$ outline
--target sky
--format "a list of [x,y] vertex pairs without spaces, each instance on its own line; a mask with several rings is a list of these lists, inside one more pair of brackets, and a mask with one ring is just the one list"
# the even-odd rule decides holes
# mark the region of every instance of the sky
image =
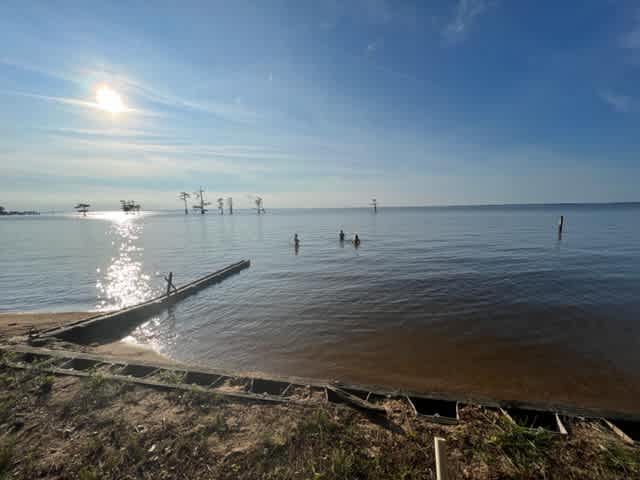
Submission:
[[[0,204],[9,209],[69,209],[80,201],[99,209],[118,208],[120,199],[136,199],[146,208],[182,208],[177,193],[205,188],[209,199],[232,196],[236,208],[251,207],[256,195],[264,198],[265,207],[348,207],[368,205],[375,196],[381,205],[449,205],[470,204],[640,201],[640,2],[607,0],[553,1],[462,0],[434,1],[383,0],[139,2],[3,0],[0,4]],[[95,99],[106,88],[123,102],[115,109]]]

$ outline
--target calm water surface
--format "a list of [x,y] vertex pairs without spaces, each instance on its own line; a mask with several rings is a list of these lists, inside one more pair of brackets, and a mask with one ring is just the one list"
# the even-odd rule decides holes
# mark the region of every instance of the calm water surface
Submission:
[[[640,410],[640,225],[640,205],[598,206],[562,206],[381,209],[377,215],[368,210],[273,210],[262,216],[242,211],[232,216],[149,213],[136,216],[112,212],[96,212],[85,218],[72,215],[0,218],[0,311],[56,311],[109,309],[137,303],[162,291],[162,276],[172,270],[178,285],[242,259],[251,259],[251,268],[176,305],[173,309],[141,326],[128,337],[181,361],[218,367],[398,386],[426,391],[441,390],[482,395],[572,402]],[[349,241],[341,245],[336,234],[343,227],[349,239],[357,232],[363,242],[357,250]],[[558,215],[565,215],[565,233],[561,241],[556,237]],[[302,239],[297,253],[291,239],[296,231]]]

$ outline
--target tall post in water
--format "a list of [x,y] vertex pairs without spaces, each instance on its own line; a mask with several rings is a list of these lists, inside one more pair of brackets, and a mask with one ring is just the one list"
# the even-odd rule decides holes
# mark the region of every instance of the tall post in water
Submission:
[[372,207],[373,205],[374,213],[377,213],[377,201],[374,197],[372,200],[372,205],[371,203]]
[[232,197],[228,197],[227,201],[228,201],[229,214],[232,215],[233,215],[233,201]]
[[561,239],[563,231],[564,217],[565,216],[561,215],[560,218],[558,225],[558,238]]

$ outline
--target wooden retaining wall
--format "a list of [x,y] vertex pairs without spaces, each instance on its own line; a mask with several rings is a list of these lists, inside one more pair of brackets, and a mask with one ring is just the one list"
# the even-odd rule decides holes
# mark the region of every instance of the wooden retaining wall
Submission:
[[0,358],[3,366],[20,369],[32,369],[53,374],[83,377],[98,374],[109,380],[135,384],[155,389],[193,391],[224,396],[238,400],[308,405],[320,402],[345,403],[375,415],[386,415],[384,403],[388,399],[398,400],[409,406],[414,415],[442,424],[456,424],[463,421],[459,415],[459,405],[471,404],[498,411],[510,421],[523,427],[535,429],[540,428],[561,435],[571,434],[564,424],[577,416],[606,426],[628,443],[640,442],[640,416],[616,412],[539,404],[526,407],[515,405],[511,402],[494,400],[444,399],[438,395],[386,390],[373,387],[339,384],[322,380],[293,377],[256,376],[251,374],[206,368],[195,368],[184,365],[171,365],[142,361],[132,362],[111,357],[66,350],[53,350],[22,345],[0,346]]

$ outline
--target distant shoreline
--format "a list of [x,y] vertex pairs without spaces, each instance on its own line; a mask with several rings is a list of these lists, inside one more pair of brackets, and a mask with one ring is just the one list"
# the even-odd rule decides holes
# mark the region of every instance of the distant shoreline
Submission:
[[0,216],[23,216],[40,215],[40,213],[36,211],[2,211],[1,213],[0,211]]
[[[600,208],[623,207],[640,207],[640,201],[631,201],[627,202],[570,202],[548,203],[498,203],[476,204],[448,204],[426,205],[390,205],[378,204],[378,210],[407,209],[478,209],[478,210],[495,208],[510,209],[566,208]],[[361,210],[372,211],[371,206],[344,206],[342,207],[272,207],[270,211],[316,211]],[[42,212],[30,211],[15,211],[0,213],[0,217],[5,216],[48,215],[58,215],[79,214],[73,210],[50,210]],[[140,211],[142,213],[147,212],[166,213],[184,213],[182,208],[151,208]],[[255,208],[235,208],[234,213],[255,213]],[[88,213],[120,211],[119,209],[95,209]],[[218,216],[218,212],[211,210],[208,215]]]

